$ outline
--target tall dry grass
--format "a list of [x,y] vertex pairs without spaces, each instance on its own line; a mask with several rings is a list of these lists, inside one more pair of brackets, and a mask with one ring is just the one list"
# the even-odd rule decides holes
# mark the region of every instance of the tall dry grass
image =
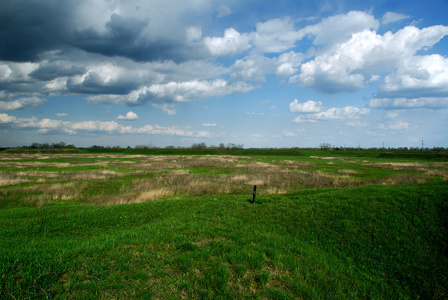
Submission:
[[[257,185],[259,194],[275,194],[292,192],[307,188],[347,187],[369,184],[410,184],[419,183],[435,177],[448,179],[447,163],[374,163],[350,161],[332,162],[332,171],[338,164],[342,167],[331,173],[315,170],[316,163],[289,160],[272,162],[264,162],[247,157],[223,155],[219,156],[142,156],[62,154],[25,156],[18,154],[0,155],[0,167],[8,167],[8,172],[0,172],[0,195],[25,194],[28,202],[41,202],[45,199],[56,200],[79,200],[99,204],[114,204],[153,201],[165,196],[241,194],[250,194],[253,185]],[[391,175],[384,178],[372,178],[367,180],[355,169],[358,166],[391,171]],[[101,183],[104,187],[91,195],[87,192],[97,183]],[[120,185],[116,192],[111,193],[106,186],[113,188],[114,183]],[[336,158],[320,158],[325,165],[327,160]],[[64,158],[63,162],[55,162],[57,158]],[[52,167],[46,172],[44,167]]]

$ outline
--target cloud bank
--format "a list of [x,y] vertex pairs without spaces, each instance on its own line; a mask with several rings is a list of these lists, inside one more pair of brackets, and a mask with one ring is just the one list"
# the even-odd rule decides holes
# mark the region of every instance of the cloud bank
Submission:
[[[381,22],[366,12],[354,11],[324,18],[315,24],[300,28],[289,16],[257,23],[254,31],[240,32],[230,26],[217,36],[204,36],[201,26],[193,25],[193,19],[180,19],[180,15],[205,13],[210,6],[201,0],[195,0],[190,6],[176,0],[151,5],[135,1],[124,4],[119,1],[98,1],[92,6],[87,1],[63,2],[51,6],[52,1],[25,1],[28,5],[20,6],[9,0],[0,14],[3,21],[0,36],[3,42],[0,46],[0,88],[9,95],[9,100],[2,100],[0,108],[6,111],[42,104],[47,96],[57,94],[85,94],[87,101],[127,105],[143,105],[149,102],[163,108],[168,104],[236,93],[248,93],[265,80],[266,76],[273,74],[288,81],[326,93],[354,92],[363,89],[372,81],[381,81],[381,86],[376,96],[380,99],[402,97],[418,94],[422,97],[447,96],[447,59],[439,54],[421,55],[416,52],[432,47],[448,34],[448,26],[439,25],[422,28],[407,26],[395,32],[378,33],[379,26],[409,18],[409,16],[387,11]],[[297,52],[299,43],[309,39],[315,47],[314,53]],[[224,4],[216,8],[221,18],[232,11]],[[13,18],[24,6],[28,15],[26,19]],[[220,64],[220,57],[232,57],[233,63]],[[36,31],[30,30],[32,24],[41,24]],[[162,18],[154,12],[163,11],[167,14]]]
[[[448,26],[438,25],[417,27],[410,15],[388,10],[375,17],[373,11],[348,11],[331,15],[323,10],[311,18],[298,18],[293,15],[272,14],[265,18],[248,17],[245,21],[235,22],[245,3],[198,0],[188,1],[171,0],[151,2],[134,0],[94,1],[4,0],[0,12],[0,100],[1,123],[4,128],[31,129],[41,133],[58,132],[77,134],[83,132],[171,134],[194,136],[200,133],[176,127],[149,125],[138,128],[120,125],[114,121],[106,122],[92,121],[80,122],[19,117],[12,114],[47,105],[51,98],[78,95],[90,104],[125,105],[127,113],[116,117],[120,121],[141,121],[136,113],[139,106],[162,111],[168,117],[176,115],[181,104],[233,95],[251,93],[275,81],[298,89],[310,89],[323,97],[318,100],[300,100],[300,94],[282,101],[296,123],[315,123],[321,121],[344,121],[353,125],[365,126],[365,117],[375,110],[414,110],[421,109],[440,110],[448,108],[448,59],[435,46],[448,35]],[[325,100],[328,95],[352,95],[369,88],[373,90],[365,102],[345,104],[328,104]],[[405,123],[395,124],[384,122],[382,129],[406,128]],[[202,126],[209,127],[217,122],[213,121]]]
[[190,137],[197,137],[210,136],[211,134],[206,131],[194,131],[188,128],[173,126],[146,125],[141,127],[123,126],[114,121],[100,122],[102,121],[94,121],[72,122],[45,118],[40,120],[36,118],[18,118],[4,113],[0,113],[0,127],[9,129],[24,130],[33,130],[40,134],[55,134],[78,135],[106,134],[113,135],[131,135],[135,134],[152,135],[164,135]]

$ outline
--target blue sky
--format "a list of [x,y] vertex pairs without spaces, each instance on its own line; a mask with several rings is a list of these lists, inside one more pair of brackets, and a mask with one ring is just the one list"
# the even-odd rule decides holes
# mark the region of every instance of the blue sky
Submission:
[[62,142],[84,147],[95,145],[112,146],[189,146],[196,142],[214,146],[220,143],[235,143],[250,147],[315,147],[322,143],[351,147],[420,147],[423,139],[425,147],[448,147],[448,22],[446,17],[448,2],[443,0],[415,1],[246,1],[174,0],[156,1],[72,0],[60,1],[2,0],[0,13],[0,147]]

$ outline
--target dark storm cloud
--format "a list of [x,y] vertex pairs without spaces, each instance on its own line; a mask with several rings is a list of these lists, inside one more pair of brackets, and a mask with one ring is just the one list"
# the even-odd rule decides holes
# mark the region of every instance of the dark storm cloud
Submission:
[[142,60],[146,57],[145,52],[149,50],[146,46],[143,41],[139,40],[142,30],[149,24],[130,18],[126,18],[115,13],[111,15],[110,20],[105,26],[106,30],[104,33],[100,33],[94,29],[90,28],[79,31],[74,31],[72,45],[89,52],[97,53],[109,56],[114,56],[118,55],[128,57],[133,57]]
[[181,45],[167,39],[164,39],[153,41],[143,39],[136,39],[131,36],[121,35],[117,35],[114,33],[100,34],[94,30],[89,29],[79,32],[75,32],[72,45],[88,52],[95,53],[111,57],[118,56],[126,57],[136,61],[162,61],[167,59],[179,62],[186,61],[189,55],[187,51],[179,51]]
[[161,24],[160,20],[152,21],[150,15],[143,18],[137,18],[131,14],[126,15],[111,13],[107,22],[98,26],[84,26],[85,20],[76,12],[79,7],[84,7],[88,4],[83,1],[56,1],[44,0],[40,1],[20,0],[6,0],[0,3],[0,60],[7,61],[38,61],[40,55],[46,51],[72,47],[111,57],[116,56],[126,57],[136,61],[172,60],[178,62],[197,57],[201,52],[187,44],[183,26],[172,25],[175,30],[168,34],[171,29]]
[[37,1],[11,0],[6,0],[0,2],[0,60],[13,61],[32,61],[36,60],[39,53],[60,47],[65,43],[65,39],[68,29],[65,21],[68,17],[69,6],[66,1],[51,1],[47,0]]
[[28,75],[35,79],[45,81],[49,81],[60,77],[80,75],[86,73],[87,69],[83,66],[74,66],[76,65],[68,66],[61,66],[60,64],[52,63],[44,63],[37,68]]
[[199,48],[201,47],[187,44],[184,35],[179,33],[184,31],[184,28],[176,28],[176,32],[172,32],[169,34],[160,34],[153,36],[144,30],[151,31],[151,27],[158,28],[161,24],[152,24],[151,20],[145,21],[137,20],[131,17],[122,16],[115,13],[110,16],[110,20],[105,25],[105,31],[100,32],[92,28],[89,28],[78,31],[74,31],[71,42],[71,46],[90,52],[112,57],[117,56],[127,57],[135,61],[157,61],[172,60],[179,63],[191,59],[198,58],[206,53]]

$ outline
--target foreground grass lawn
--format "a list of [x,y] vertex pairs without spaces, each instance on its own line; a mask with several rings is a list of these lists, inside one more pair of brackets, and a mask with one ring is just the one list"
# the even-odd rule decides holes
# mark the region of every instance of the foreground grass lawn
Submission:
[[105,206],[84,204],[69,200],[53,200],[39,207],[14,207],[9,205],[0,210],[0,299],[48,298],[91,299],[127,299],[132,298],[177,299],[181,298],[218,299],[358,299],[442,299],[448,296],[448,184],[445,180],[422,184],[385,186],[381,185],[296,191],[288,194],[259,196],[257,204],[251,204],[251,190],[245,195],[203,196],[166,196],[152,202]]

